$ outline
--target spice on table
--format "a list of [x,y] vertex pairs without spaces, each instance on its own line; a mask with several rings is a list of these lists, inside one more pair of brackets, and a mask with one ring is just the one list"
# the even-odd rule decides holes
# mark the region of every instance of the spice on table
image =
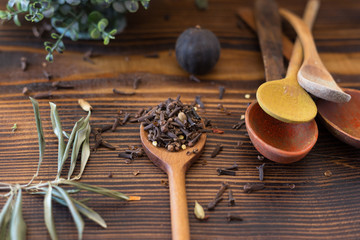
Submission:
[[95,139],[95,145],[92,150],[95,152],[96,152],[98,148],[102,146],[103,147],[107,148],[111,150],[116,150],[116,146],[114,146],[108,142],[104,140],[103,141],[102,134],[101,136],[102,130],[99,128],[92,128],[91,131],[94,135]]
[[232,126],[232,129],[238,130],[242,127],[245,126],[245,121],[244,120],[240,120],[239,122]]
[[202,134],[203,125],[201,119],[192,106],[183,104],[180,100],[180,95],[175,100],[170,98],[164,102],[162,102],[157,106],[153,107],[140,117],[136,121],[141,122],[148,134],[148,140],[152,142],[155,147],[162,147],[172,152],[186,149],[188,147],[193,147],[200,138]]
[[257,159],[261,161],[265,160],[264,159],[264,156],[262,155],[257,155]]
[[140,147],[134,146],[129,146],[129,149],[125,150],[125,151],[118,154],[118,157],[127,159],[128,161],[125,163],[132,163],[130,162],[136,158],[139,158],[145,155],[145,154],[144,150]]
[[141,173],[139,172],[141,171],[137,170],[135,172],[134,170],[132,174],[135,176],[136,176]]
[[224,168],[224,170],[238,170],[238,166],[236,162],[234,162],[234,164],[230,167]]
[[93,109],[91,105],[86,100],[82,99],[78,99],[78,103],[83,110],[87,112]]
[[28,63],[27,65],[27,58],[25,57],[21,57],[20,60],[20,66],[22,71],[26,71],[27,67]]
[[217,204],[218,203],[223,199],[222,196],[225,191],[229,188],[229,184],[225,182],[223,182],[214,199],[210,202],[209,203],[207,207],[208,210],[213,210]]
[[125,111],[125,115],[124,118],[121,123],[121,125],[122,125],[126,124],[129,120],[131,116],[131,114],[126,112]]
[[235,204],[235,198],[233,197],[233,193],[231,189],[230,188],[228,195],[228,200],[229,206],[234,206]]
[[224,147],[222,145],[218,143],[215,147],[212,153],[211,154],[211,158],[213,158],[217,156],[222,149]]
[[200,83],[201,82],[200,79],[195,76],[191,74],[189,77],[190,80],[195,82]]
[[138,89],[138,87],[141,81],[141,77],[135,77],[135,79],[133,81],[133,89]]
[[161,185],[162,185],[167,188],[169,187],[169,183],[168,180],[162,180],[160,181]]
[[214,134],[223,134],[224,132],[225,131],[215,128],[213,128],[212,131]]
[[111,129],[112,132],[115,132],[116,128],[120,125],[120,119],[117,115],[117,117],[115,117],[115,119]]
[[144,57],[147,58],[159,58],[160,57],[158,53],[148,53],[150,54],[145,54]]
[[263,164],[255,168],[257,168],[259,172],[259,180],[262,181],[263,181],[264,177],[264,171],[265,163],[263,163]]
[[218,104],[217,108],[221,110],[220,111],[226,114],[227,115],[231,115],[231,112],[228,111],[226,107],[225,108],[222,104]]
[[289,188],[291,189],[295,189],[296,185],[294,184],[289,184]]
[[83,56],[83,60],[88,62],[92,64],[96,64],[95,63],[91,58],[93,54],[93,49],[89,49],[89,50],[85,52]]
[[217,172],[218,176],[223,175],[235,176],[236,174],[236,172],[235,171],[220,169],[222,168],[217,168]]
[[195,200],[194,213],[195,217],[200,220],[204,220],[205,218],[205,212],[203,208],[198,202],[198,201]]
[[324,172],[324,174],[327,178],[328,177],[332,176],[332,172],[329,170],[328,170]]
[[219,89],[219,99],[223,99],[223,98],[225,91],[225,87],[224,86],[220,86]]
[[243,219],[239,216],[232,213],[228,213],[227,216],[227,220],[228,222],[235,221],[243,221]]
[[201,107],[199,108],[205,108],[205,106],[201,99],[201,96],[197,95],[199,96],[195,96],[195,103]]
[[30,92],[30,90],[26,87],[24,87],[22,91],[22,92],[24,95],[28,95]]
[[119,95],[128,95],[129,96],[137,94],[134,92],[126,92],[120,91],[114,88],[113,89],[113,93]]
[[50,81],[50,80],[54,77],[45,70],[42,70],[42,72],[46,79]]
[[245,99],[250,99],[251,95],[250,94],[246,94],[244,95]]
[[261,183],[256,183],[254,184],[249,183],[245,184],[243,188],[245,193],[252,193],[250,192],[261,190],[265,188],[265,184]]
[[50,91],[46,92],[44,92],[38,93],[33,96],[34,99],[49,99],[53,97],[52,92]]
[[57,89],[73,89],[74,87],[73,85],[67,84],[63,84],[63,83],[59,81],[55,81],[51,84],[53,85],[51,86]]

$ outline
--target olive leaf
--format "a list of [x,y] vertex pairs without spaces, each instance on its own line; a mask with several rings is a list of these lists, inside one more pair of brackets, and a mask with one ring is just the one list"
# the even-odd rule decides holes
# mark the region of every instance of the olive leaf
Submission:
[[89,111],[87,116],[84,120],[81,126],[77,132],[76,133],[73,145],[71,157],[71,161],[70,168],[68,174],[68,179],[70,179],[71,175],[72,175],[75,168],[76,163],[80,149],[81,145],[85,140],[87,136],[87,127],[89,124],[89,119],[91,115],[91,111]]
[[13,210],[10,223],[10,239],[14,239],[18,240],[25,239],[26,237],[26,224],[23,218],[22,211],[22,191],[20,188],[17,193],[16,199]]
[[126,195],[117,191],[112,190],[100,187],[97,187],[82,183],[72,181],[68,180],[62,180],[61,183],[74,186],[80,189],[81,189],[93,192],[107,196],[122,200],[127,200],[131,199]]
[[8,225],[10,220],[12,208],[11,204],[13,199],[13,195],[12,193],[3,207],[1,212],[0,213],[0,239],[6,239]]
[[58,169],[59,169],[62,162],[63,154],[64,156],[65,146],[64,138],[63,136],[61,122],[58,113],[57,108],[55,103],[50,102],[51,112],[50,114],[52,125],[53,130],[55,134],[58,138]]
[[40,115],[38,102],[34,99],[30,97],[30,99],[32,103],[34,111],[35,118],[38,135],[39,153],[39,161],[37,170],[35,176],[38,176],[39,171],[41,164],[42,163],[45,149],[45,142],[43,130]]
[[55,189],[59,192],[66,203],[76,225],[78,230],[78,239],[81,240],[84,227],[84,222],[75,205],[70,198],[70,197],[67,192],[63,189],[57,186],[54,186]]
[[80,173],[75,178],[76,180],[80,179],[85,169],[87,163],[90,156],[90,138],[91,128],[89,122],[86,127],[86,134],[85,139],[82,146],[81,158]]
[[82,124],[83,124],[84,118],[81,118],[80,120],[76,122],[69,137],[66,147],[64,151],[64,152],[60,165],[58,165],[58,171],[56,179],[57,178],[58,179],[60,177],[63,166],[68,157],[69,151],[72,144],[74,140],[75,136],[75,135],[79,129]]
[[[81,202],[69,196],[69,198],[74,204],[78,211],[85,216],[97,223],[104,228],[107,228],[107,226],[105,222],[101,216],[93,210]],[[67,202],[65,200],[61,194],[56,190],[54,190],[52,194],[52,199],[54,200],[60,204],[66,206],[68,206]]]
[[52,209],[52,191],[53,189],[50,183],[49,182],[49,186],[47,189],[44,199],[44,216],[45,224],[47,228],[50,235],[51,239],[55,240],[59,239],[57,237],[54,220]]

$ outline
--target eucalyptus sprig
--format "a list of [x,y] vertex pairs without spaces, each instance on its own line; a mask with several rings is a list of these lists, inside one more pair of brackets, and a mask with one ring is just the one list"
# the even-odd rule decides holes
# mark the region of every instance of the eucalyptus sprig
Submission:
[[[68,207],[78,231],[78,239],[82,239],[84,227],[84,221],[82,215],[98,224],[103,228],[107,227],[106,223],[100,215],[80,201],[71,196],[83,190],[92,192],[124,201],[136,200],[140,200],[140,197],[126,195],[117,191],[78,182],[82,175],[87,164],[90,154],[89,136],[91,131],[89,122],[91,114],[89,110],[87,116],[77,121],[74,126],[69,136],[63,131],[60,118],[55,104],[50,102],[51,109],[50,114],[53,130],[58,139],[58,168],[55,180],[43,183],[41,182],[36,184],[32,183],[37,176],[43,159],[45,148],[45,142],[40,115],[38,102],[34,99],[30,97],[33,107],[38,134],[39,146],[39,160],[37,170],[34,176],[29,183],[23,185],[7,183],[0,183],[0,190],[8,190],[8,193],[0,196],[8,198],[0,213],[0,239],[26,239],[26,224],[22,215],[22,193],[26,192],[32,195],[40,195],[44,196],[44,221],[50,236],[53,240],[58,239],[57,237],[53,213],[53,202],[55,202]],[[71,149],[70,168],[67,174],[67,179],[61,178],[64,164],[69,158],[70,149]],[[74,177],[72,177],[77,161],[78,156],[81,151],[80,169],[80,173]],[[74,187],[73,189],[59,187],[62,185]],[[68,138],[66,145],[65,138]]]
[[115,35],[123,30],[126,25],[126,21],[125,16],[126,12],[136,12],[139,8],[139,3],[147,10],[150,0],[8,0],[7,6],[7,10],[0,10],[0,20],[7,21],[13,20],[16,25],[21,26],[20,17],[24,16],[25,20],[36,23],[46,19],[50,19],[51,24],[58,33],[52,33],[51,38],[55,41],[45,41],[44,45],[47,52],[46,58],[49,62],[53,62],[53,56],[54,52],[63,53],[65,46],[63,42],[64,36],[69,37],[74,41],[80,39],[102,39],[105,45],[109,44],[110,40],[115,38]]

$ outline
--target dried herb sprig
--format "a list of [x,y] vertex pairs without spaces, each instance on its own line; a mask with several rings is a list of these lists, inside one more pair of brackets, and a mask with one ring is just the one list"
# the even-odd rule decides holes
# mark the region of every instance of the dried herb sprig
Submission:
[[[8,190],[9,192],[0,196],[8,198],[0,213],[0,239],[25,239],[27,227],[22,215],[22,191],[37,195],[44,195],[44,214],[45,224],[48,230],[50,236],[53,240],[58,239],[56,232],[53,213],[53,201],[68,207],[78,230],[78,239],[82,239],[84,224],[81,214],[85,216],[105,228],[108,227],[100,215],[86,205],[70,196],[72,194],[85,190],[124,201],[136,200],[140,200],[140,197],[128,196],[122,193],[112,190],[81,183],[76,181],[81,178],[90,155],[89,137],[91,129],[89,122],[91,113],[89,111],[86,118],[81,118],[74,126],[72,132],[68,137],[68,141],[66,145],[59,115],[55,104],[50,102],[51,110],[51,119],[54,133],[58,138],[58,168],[55,180],[44,183],[32,184],[33,180],[38,174],[43,159],[45,147],[45,141],[41,121],[38,102],[34,99],[30,98],[33,105],[39,140],[39,161],[36,173],[29,183],[24,185],[5,183],[0,183],[0,190]],[[70,168],[67,180],[60,178],[63,166],[68,157],[69,153],[71,147],[72,147]],[[81,150],[81,156],[80,173],[76,176],[71,178],[76,163],[77,157]],[[67,190],[63,189],[58,185],[69,185],[76,188]]]

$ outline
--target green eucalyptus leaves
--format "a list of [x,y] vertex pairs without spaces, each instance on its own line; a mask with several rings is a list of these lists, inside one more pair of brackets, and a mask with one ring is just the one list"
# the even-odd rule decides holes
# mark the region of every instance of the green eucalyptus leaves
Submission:
[[7,10],[0,10],[0,19],[5,20],[13,20],[16,25],[21,26],[19,18],[24,17],[27,21],[34,22],[39,22],[46,18],[51,20],[51,25],[56,29],[57,33],[52,33],[51,37],[54,41],[47,41],[43,43],[47,52],[46,61],[53,62],[53,52],[63,53],[65,46],[62,40],[64,36],[71,38],[74,42],[78,39],[102,39],[105,45],[109,44],[110,40],[115,38],[114,35],[121,32],[126,27],[126,20],[125,16],[126,12],[136,12],[139,8],[140,3],[147,10],[150,0],[30,0],[9,0],[7,6]]

